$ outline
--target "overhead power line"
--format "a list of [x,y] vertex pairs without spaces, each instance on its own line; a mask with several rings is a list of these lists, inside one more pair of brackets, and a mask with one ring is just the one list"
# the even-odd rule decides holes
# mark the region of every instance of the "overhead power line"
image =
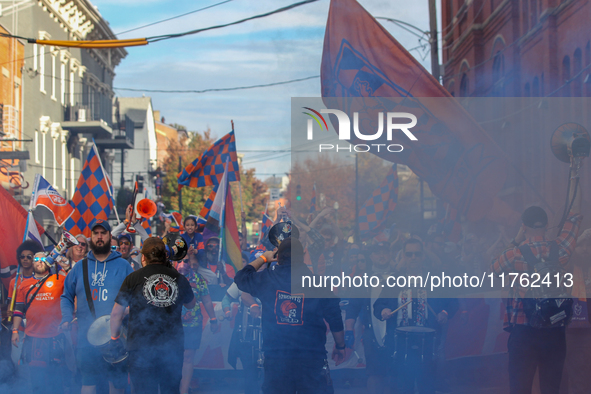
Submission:
[[221,2],[205,7],[185,13],[158,21],[144,25],[134,28],[121,32],[117,33],[117,35],[120,35],[145,28],[176,19],[189,15],[202,11],[233,1],[234,0],[226,0]]
[[318,75],[314,75],[316,76],[311,76],[302,78],[283,81],[266,84],[262,84],[246,86],[225,88],[214,88],[199,90],[169,90],[149,89],[127,88],[114,87],[113,90],[128,91],[136,92],[159,93],[197,93],[197,94],[210,92],[223,91],[231,91],[251,89],[282,85],[314,79],[321,77]]
[[283,12],[308,4],[319,1],[320,0],[305,0],[300,2],[291,4],[272,11],[224,24],[172,34],[153,36],[145,38],[105,40],[73,41],[67,40],[41,40],[8,34],[0,33],[0,36],[25,40],[31,44],[48,45],[62,47],[95,48],[112,48],[147,45],[149,43],[155,42],[192,35],[206,31],[218,29],[243,23],[248,21],[262,18]]
[[192,30],[190,31],[179,33],[148,37],[149,42],[156,42],[173,38],[177,38],[202,32],[211,30],[218,29],[243,23],[248,21],[262,18],[279,13],[286,11],[308,4],[319,1],[320,0],[305,0],[300,2],[291,4],[287,6],[265,13],[242,19],[237,21],[205,28]]

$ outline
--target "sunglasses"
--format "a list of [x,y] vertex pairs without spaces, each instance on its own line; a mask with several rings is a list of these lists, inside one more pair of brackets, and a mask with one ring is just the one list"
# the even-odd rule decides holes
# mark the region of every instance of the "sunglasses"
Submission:
[[130,245],[132,244],[128,241],[122,241],[118,244],[121,246],[122,245]]
[[78,242],[80,243],[76,246],[80,246],[85,248],[87,247],[87,243],[82,242]]
[[405,252],[405,256],[409,258],[413,257],[413,255],[419,258],[422,257],[423,253],[424,252],[419,251],[417,252]]
[[29,259],[29,260],[34,258],[34,256],[32,255],[21,255],[20,258],[21,260],[28,259]]
[[41,261],[43,262],[47,262],[47,258],[45,257],[34,257],[34,261],[36,262]]

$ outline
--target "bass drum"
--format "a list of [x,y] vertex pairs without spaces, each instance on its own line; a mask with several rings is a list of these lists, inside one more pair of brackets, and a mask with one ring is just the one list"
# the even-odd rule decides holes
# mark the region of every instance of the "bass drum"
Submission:
[[[112,364],[118,364],[128,358],[128,351],[115,356],[112,356],[109,351],[109,344],[111,340],[111,332],[110,325],[111,315],[105,315],[96,319],[89,328],[87,335],[87,339],[89,343],[100,351],[106,361]],[[121,328],[121,333],[120,338],[125,348],[127,344],[127,327],[124,323]]]

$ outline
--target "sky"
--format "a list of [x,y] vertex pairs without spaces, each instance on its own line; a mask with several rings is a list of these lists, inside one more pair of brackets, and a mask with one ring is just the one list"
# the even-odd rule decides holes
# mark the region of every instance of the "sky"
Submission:
[[[166,122],[184,125],[191,131],[202,131],[210,129],[215,137],[219,138],[231,130],[231,119],[235,124],[237,152],[244,153],[243,168],[256,168],[256,175],[262,179],[275,175],[284,175],[290,169],[290,154],[280,151],[290,148],[291,97],[320,97],[320,79],[316,78],[290,84],[255,89],[197,94],[193,93],[171,93],[131,92],[120,89],[195,90],[240,87],[279,82],[319,75],[324,36],[330,1],[322,0],[278,14],[229,27],[127,49],[128,55],[115,70],[114,90],[119,97],[136,97],[144,95],[151,97],[154,109],[160,111]],[[219,3],[225,0],[91,0],[118,38],[135,38],[175,33],[227,23],[280,8],[299,0],[232,0],[199,12],[166,22],[124,33],[129,30]],[[357,0],[371,15],[398,19],[428,31],[428,0]],[[419,39],[391,22],[378,20],[407,49],[419,46]],[[426,68],[431,69],[428,50],[418,49],[410,51]]]

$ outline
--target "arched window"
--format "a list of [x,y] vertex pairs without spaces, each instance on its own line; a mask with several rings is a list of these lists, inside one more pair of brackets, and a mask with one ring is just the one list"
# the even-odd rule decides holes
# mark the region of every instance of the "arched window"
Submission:
[[497,51],[494,56],[493,60],[492,81],[492,96],[501,97],[505,96],[504,81],[504,56],[501,51]]
[[464,72],[461,78],[459,95],[461,97],[468,97],[469,95],[469,79],[467,73]]
[[571,87],[569,82],[571,78],[571,65],[570,58],[568,55],[563,58],[562,67],[562,97],[569,97],[571,94]]
[[523,96],[526,97],[531,97],[531,90],[529,82],[525,84],[524,88],[524,92]]
[[452,80],[448,85],[447,91],[452,95],[451,96],[455,97],[455,81]]
[[532,97],[540,97],[540,82],[538,77],[536,76],[533,81],[532,86]]
[[574,53],[573,58],[573,76],[574,80],[572,84],[573,86],[573,97],[582,97],[582,81],[583,79],[581,74],[582,68],[582,52],[580,48],[577,48]]

